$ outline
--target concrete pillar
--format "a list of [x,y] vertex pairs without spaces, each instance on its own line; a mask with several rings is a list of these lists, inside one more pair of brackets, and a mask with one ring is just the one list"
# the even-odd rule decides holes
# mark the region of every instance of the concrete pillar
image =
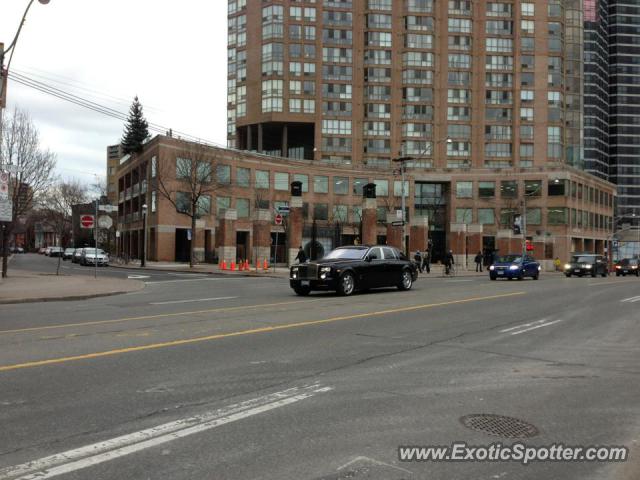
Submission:
[[297,255],[299,247],[302,245],[303,227],[303,201],[301,196],[292,196],[289,203],[290,210],[287,228],[288,246],[288,265],[295,263],[295,259]]
[[253,151],[253,144],[252,146],[253,140],[253,126],[251,125],[247,125],[247,150],[251,151],[252,149]]
[[428,243],[429,222],[427,217],[416,217],[410,221],[409,238],[409,251],[412,252],[419,251],[423,252],[427,249]]
[[272,215],[271,211],[267,209],[258,209],[256,212],[256,218],[253,224],[253,265],[257,262],[262,262],[266,259],[268,260],[270,257],[271,233]]
[[403,236],[403,227],[399,225],[400,226],[393,226],[392,223],[398,221],[399,221],[395,213],[388,213],[386,219],[387,235],[387,239],[386,244],[397,248],[401,251],[404,251],[402,234]]
[[288,127],[286,124],[283,126],[282,135],[282,148],[281,146],[282,152],[282,157],[288,157]]
[[259,153],[263,153],[263,127],[261,123],[260,122],[257,126],[258,130],[258,146],[257,150]]
[[362,209],[362,245],[375,245],[377,242],[377,202],[376,198],[364,198]]
[[228,263],[232,261],[235,262],[237,253],[236,242],[236,233],[235,224],[237,220],[237,211],[234,209],[226,209],[221,211],[220,215],[218,217],[219,225],[218,229],[219,231],[218,236],[219,240],[218,255],[220,261],[224,260]]
[[466,248],[467,230],[467,224],[461,223],[450,223],[450,232],[451,236],[449,244],[450,244],[450,248],[453,252],[454,259],[455,263],[459,268],[468,266],[466,259],[467,252]]
[[503,230],[498,230],[496,237],[496,248],[498,251],[498,255],[505,255],[513,252],[510,251],[511,245],[511,240],[513,233],[511,229],[505,229]]
[[196,221],[196,228],[195,235],[192,235],[195,242],[194,247],[194,260],[197,262],[205,262],[205,227],[206,225],[204,220],[200,219]]
[[475,266],[474,261],[475,257],[478,252],[484,253],[482,240],[483,234],[483,224],[468,224],[467,227],[467,248],[469,259],[469,265],[476,267]]

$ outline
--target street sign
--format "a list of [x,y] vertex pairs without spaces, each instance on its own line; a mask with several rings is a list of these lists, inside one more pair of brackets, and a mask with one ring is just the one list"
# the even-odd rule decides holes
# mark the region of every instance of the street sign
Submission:
[[290,213],[290,207],[287,205],[276,206],[276,211],[280,214],[285,215]]
[[118,210],[118,207],[113,205],[99,205],[98,208],[99,211],[102,211],[110,213],[119,211]]
[[404,226],[405,222],[403,221],[394,221],[390,224],[395,227],[400,226]]
[[8,200],[9,194],[9,187],[7,183],[0,183],[0,201],[4,200]]
[[283,221],[283,216],[281,214],[277,214],[275,217],[275,225],[282,225]]
[[81,228],[86,229],[92,229],[94,228],[95,220],[95,216],[93,215],[81,215],[80,218],[80,222]]
[[98,226],[103,229],[110,229],[113,225],[113,221],[111,217],[107,215],[100,215],[98,219]]
[[0,201],[0,221],[5,222],[11,222],[12,220],[12,202],[10,201]]
[[400,220],[404,219],[403,218],[403,211],[401,210],[396,210],[396,218]]
[[9,181],[9,173],[7,172],[0,172],[0,183],[5,183],[6,185]]

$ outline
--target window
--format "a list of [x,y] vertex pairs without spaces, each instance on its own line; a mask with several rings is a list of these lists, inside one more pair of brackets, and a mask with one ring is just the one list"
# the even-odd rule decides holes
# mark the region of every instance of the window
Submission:
[[542,225],[542,212],[540,208],[527,208],[526,215],[526,225]]
[[269,189],[270,184],[269,175],[269,171],[255,170],[255,187],[259,189]]
[[534,16],[535,12],[535,4],[533,3],[521,3],[521,8],[522,16]]
[[218,184],[231,184],[231,167],[228,165],[216,165],[216,176]]
[[375,179],[373,183],[376,185],[376,195],[384,197],[389,195],[389,185],[388,180]]
[[542,180],[525,180],[525,195],[530,196],[541,196],[542,188]]
[[535,24],[533,20],[521,20],[521,32],[524,34],[534,34],[534,26]]
[[191,209],[191,198],[190,194],[186,192],[182,192],[178,191],[176,194],[176,211],[180,213],[190,213]]
[[220,215],[223,210],[226,210],[230,208],[231,202],[231,198],[229,197],[217,197],[216,200],[216,211],[217,215]]
[[548,185],[548,196],[564,196],[566,193],[566,181],[562,180],[558,180],[556,181],[550,181]]
[[488,208],[482,208],[478,210],[478,223],[483,224],[495,224],[495,214],[494,209]]
[[472,208],[456,208],[456,220],[455,218],[456,223],[468,224],[472,223],[472,215],[473,211]]
[[547,225],[566,225],[568,222],[568,217],[567,208],[557,207],[547,208]]
[[238,198],[236,200],[236,209],[238,218],[248,218],[250,215],[250,199]]
[[[403,191],[403,182],[401,181],[394,181],[394,196],[397,197],[402,197]],[[409,182],[405,180],[404,185],[404,197],[407,198],[409,197]]]
[[353,181],[353,194],[362,196],[363,194],[363,189],[364,185],[369,184],[368,179],[362,178],[355,178]]
[[534,91],[532,90],[521,90],[520,94],[520,98],[522,102],[533,102],[534,98]]
[[328,134],[351,135],[351,128],[352,122],[344,120],[322,120],[322,133]]
[[309,179],[308,175],[304,174],[294,174],[293,176],[293,180],[301,182],[301,188],[303,193],[307,193],[309,190]]
[[532,123],[534,116],[534,109],[532,108],[527,108],[521,107],[520,110],[520,117],[521,121],[531,121]]
[[349,192],[349,177],[333,177],[333,190],[334,194],[339,195],[347,195]]
[[289,174],[287,173],[276,172],[274,175],[274,186],[275,190],[289,191]]
[[190,178],[191,174],[191,161],[192,160],[178,157],[176,160],[176,179],[185,179]]
[[386,217],[388,212],[386,208],[384,207],[377,207],[376,210],[376,219],[377,223],[386,223],[387,218]]
[[200,216],[208,215],[211,214],[211,195],[203,195],[198,198],[197,207],[197,214]]
[[155,157],[154,155],[151,160],[151,178],[156,178],[157,174],[157,164],[158,164],[156,155]]
[[153,213],[157,211],[157,193],[156,191],[152,191],[151,194],[151,212]]
[[236,181],[238,186],[245,187],[249,187],[250,185],[250,169],[246,168],[238,167],[236,170]]
[[317,193],[328,193],[328,177],[326,176],[314,176],[314,192]]
[[456,184],[456,198],[473,198],[473,182],[469,181],[458,181]]
[[335,222],[346,223],[348,219],[348,209],[347,205],[334,205],[333,210],[333,221]]
[[518,186],[516,181],[501,181],[501,198],[517,198],[518,194]]
[[320,203],[322,204],[314,204],[313,214],[313,218],[316,220],[328,220],[328,205],[324,203]]
[[495,197],[495,182],[489,181],[479,182],[479,198],[491,198]]

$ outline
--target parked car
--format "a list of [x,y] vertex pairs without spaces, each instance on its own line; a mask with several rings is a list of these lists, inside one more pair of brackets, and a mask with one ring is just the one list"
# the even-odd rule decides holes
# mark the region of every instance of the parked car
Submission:
[[541,265],[529,255],[522,256],[522,254],[511,254],[498,257],[494,263],[489,268],[489,275],[491,280],[495,280],[499,278],[504,278],[511,280],[515,278],[519,280],[529,277],[538,280],[541,269]]
[[91,248],[83,248],[80,260],[80,264],[84,266],[97,264],[99,266],[108,266],[109,262],[109,258],[107,254],[103,250],[99,249]]
[[68,248],[64,250],[63,256],[63,260],[67,260],[72,259],[74,253],[76,249],[72,248]]
[[587,275],[594,277],[598,275],[605,277],[608,275],[607,259],[602,255],[587,253],[574,253],[571,258],[570,262],[565,265],[564,272],[567,277],[574,275],[581,277]]
[[50,251],[51,247],[45,247],[44,252],[43,252],[45,256],[49,256]]
[[72,263],[80,263],[80,261],[82,254],[83,248],[77,248],[76,250],[75,248],[71,261],[72,259]]
[[299,295],[304,296],[315,290],[324,290],[335,291],[340,295],[350,295],[357,290],[365,290],[381,287],[396,287],[401,290],[410,290],[418,275],[416,266],[401,252],[395,248],[387,246],[358,246],[337,247],[321,260],[295,265],[290,268],[290,287]]
[[38,249],[38,253],[41,254],[45,254],[46,250],[46,247],[41,247]]
[[48,252],[48,256],[53,257],[59,257],[63,256],[64,251],[62,247],[55,246],[53,247],[49,247]]
[[25,251],[23,247],[15,247],[15,246],[11,248],[11,253],[16,254],[21,254],[25,253]]
[[622,259],[616,263],[615,268],[616,276],[626,276],[627,274],[632,275],[640,276],[640,260],[636,259]]

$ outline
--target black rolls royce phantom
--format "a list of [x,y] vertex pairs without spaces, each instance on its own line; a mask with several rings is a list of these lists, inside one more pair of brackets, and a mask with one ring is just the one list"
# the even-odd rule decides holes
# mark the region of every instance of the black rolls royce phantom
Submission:
[[357,290],[365,290],[382,287],[396,287],[401,290],[409,290],[417,277],[417,268],[404,254],[397,249],[389,246],[367,246],[357,245],[336,248],[323,258],[317,261],[293,265],[290,269],[290,287],[299,295],[304,296],[315,290],[324,290],[335,291],[340,295],[350,295]]

